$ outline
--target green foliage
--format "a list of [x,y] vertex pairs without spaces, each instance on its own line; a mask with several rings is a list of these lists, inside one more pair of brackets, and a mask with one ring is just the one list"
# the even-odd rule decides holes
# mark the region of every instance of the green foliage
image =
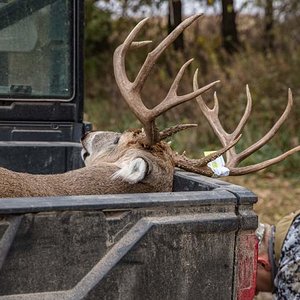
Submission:
[[88,59],[86,59],[87,68],[89,68],[88,72],[95,72],[94,68],[98,68],[102,69],[102,66],[105,66],[105,62],[106,58],[112,47],[109,39],[112,34],[112,21],[110,12],[100,10],[95,6],[94,1],[87,0],[85,3],[86,19],[85,42],[86,40],[85,49],[85,54]]

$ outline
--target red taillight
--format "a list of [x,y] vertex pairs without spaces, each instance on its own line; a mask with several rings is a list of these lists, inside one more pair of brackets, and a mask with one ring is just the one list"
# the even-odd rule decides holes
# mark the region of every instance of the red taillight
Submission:
[[236,290],[237,300],[252,300],[255,295],[256,283],[257,261],[258,243],[255,235],[252,231],[251,233],[242,233],[238,238],[237,251],[236,256],[237,254],[237,281],[238,281]]

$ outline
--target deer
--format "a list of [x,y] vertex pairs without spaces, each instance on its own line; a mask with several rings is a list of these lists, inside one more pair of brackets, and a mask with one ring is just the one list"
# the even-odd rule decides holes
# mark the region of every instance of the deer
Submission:
[[[114,52],[113,63],[115,79],[121,94],[131,110],[142,125],[142,129],[127,130],[122,133],[110,131],[92,131],[83,136],[81,141],[82,147],[81,157],[86,165],[82,168],[61,174],[39,175],[15,172],[4,168],[0,168],[1,181],[0,186],[0,198],[85,195],[163,192],[172,192],[174,171],[178,168],[211,177],[216,173],[207,165],[225,153],[228,159],[225,166],[229,169],[229,175],[240,175],[256,171],[278,162],[300,150],[300,145],[274,159],[246,169],[237,165],[246,155],[244,154],[237,158],[234,151],[234,147],[241,137],[240,133],[243,126],[239,125],[234,134],[230,135],[221,130],[218,125],[214,127],[218,132],[224,147],[207,156],[197,159],[190,159],[184,154],[177,154],[165,140],[177,132],[198,126],[194,124],[179,124],[161,131],[156,124],[157,118],[167,111],[185,102],[197,99],[198,103],[212,123],[216,122],[217,107],[212,114],[208,108],[204,106],[201,95],[216,85],[220,81],[215,81],[200,88],[197,85],[197,69],[194,78],[193,92],[178,96],[178,88],[183,75],[187,67],[192,63],[192,59],[183,64],[176,76],[165,98],[157,105],[150,109],[145,106],[141,93],[144,84],[157,60],[165,50],[184,30],[201,17],[201,13],[187,18],[155,47],[147,56],[134,80],[130,81],[127,77],[125,63],[126,55],[129,50],[141,48],[151,43],[151,41],[133,41],[148,20],[148,18],[142,20],[134,27],[125,40]],[[276,129],[258,144],[265,143]],[[289,110],[293,98],[289,93]],[[286,119],[288,113],[285,113],[280,122]],[[248,103],[247,116],[250,112],[250,103]],[[254,151],[259,147],[255,146],[247,154]]]

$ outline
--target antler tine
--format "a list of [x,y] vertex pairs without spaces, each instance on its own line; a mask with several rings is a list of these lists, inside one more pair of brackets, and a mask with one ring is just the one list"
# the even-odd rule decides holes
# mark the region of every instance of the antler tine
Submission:
[[[198,105],[200,106],[201,110],[205,111],[205,113],[209,113],[210,111],[214,112],[214,113],[217,117],[219,112],[219,107],[218,100],[216,96],[214,98],[214,107],[211,109],[208,107],[201,96],[200,94],[197,98]],[[193,86],[194,90],[197,90],[198,88],[198,79],[197,81],[199,69],[197,68],[195,71],[193,79]],[[216,95],[216,94],[217,93],[213,94]],[[207,120],[210,121],[210,119]],[[205,115],[206,117],[206,114]]]
[[142,41],[140,42],[132,42],[132,43],[130,46],[131,51],[133,49],[137,49],[143,47],[152,43],[152,41]]
[[148,110],[148,122],[145,122],[144,125],[145,132],[147,137],[152,135],[156,141],[160,140],[160,137],[157,131],[155,131],[155,135],[153,135],[155,128],[154,120],[163,113],[176,106],[183,103],[193,99],[197,96],[206,91],[219,82],[220,81],[216,81],[211,83],[205,86],[190,93],[180,96],[177,95],[177,91],[179,84],[184,72],[187,67],[193,60],[193,58],[184,64],[181,68],[176,77],[167,95],[164,100],[151,110]]
[[259,163],[249,166],[233,168],[230,168],[230,175],[234,176],[247,174],[252,173],[258,171],[275,164],[283,160],[289,156],[295,153],[300,151],[300,146],[296,146],[298,147],[293,148],[278,156],[274,158],[267,160],[263,162]]
[[[240,135],[246,124],[250,116],[252,109],[252,99],[248,84],[247,86],[246,84],[246,90],[247,102],[246,107],[244,111],[244,113],[238,125],[234,131],[230,134],[228,136],[230,141],[231,140],[235,138],[239,135]],[[235,163],[235,160],[239,158],[240,156],[236,152],[235,148],[231,148],[226,154],[226,161],[228,162],[228,166]]]
[[269,141],[276,133],[287,118],[289,113],[290,113],[293,103],[293,99],[291,90],[289,88],[288,93],[288,102],[284,112],[278,120],[265,136],[258,141],[254,144],[243,151],[238,155],[237,160],[237,164],[245,158],[249,156],[254,152],[259,149]]
[[211,83],[205,86],[190,93],[180,96],[177,95],[177,91],[179,84],[184,72],[187,67],[193,60],[193,58],[184,64],[181,68],[176,77],[167,95],[164,100],[151,110],[148,110],[147,120],[144,124],[145,133],[147,137],[153,136],[155,142],[161,140],[154,123],[155,118],[159,116],[163,113],[172,108],[178,105],[193,99],[197,96],[206,91],[219,82],[220,81],[216,81]]
[[146,59],[137,76],[134,82],[134,89],[138,91],[142,89],[144,83],[158,58],[169,45],[172,44],[175,39],[189,26],[196,20],[200,18],[203,14],[197,14],[195,15],[190,17],[186,19],[173,30],[157,47],[148,54]]
[[232,135],[234,136],[238,136],[242,131],[244,127],[250,116],[252,109],[252,99],[248,84],[246,86],[246,90],[247,102],[245,110],[243,116],[240,121],[238,125],[234,131],[233,131]]
[[[214,100],[214,105],[212,109],[209,108],[206,104],[201,96],[196,97],[197,102],[201,110],[215,133],[220,140],[223,146],[227,145],[228,137],[229,135],[222,126],[219,119],[218,115],[219,111],[219,107],[218,100],[215,93]],[[197,81],[198,73],[198,69],[195,70],[193,81],[193,86],[194,90],[198,90],[198,79]]]
[[[219,103],[216,92],[214,94],[214,105],[212,109],[207,106],[200,94],[196,99],[198,104],[198,105],[208,121],[214,132],[217,136],[224,147],[229,143],[238,137],[241,133],[250,115],[252,107],[252,100],[248,85],[246,87],[247,99],[247,103],[244,114],[235,130],[231,133],[228,133],[221,124],[219,117]],[[226,153],[227,161],[231,160],[233,156],[236,156],[236,152],[234,147],[233,147]],[[194,74],[193,85],[195,91],[198,87],[198,80],[197,82],[198,74],[198,68]]]
[[145,24],[149,19],[150,18],[145,18],[139,22],[133,29],[126,38],[124,42],[119,46],[123,53],[123,58],[125,58],[125,55],[127,51],[131,46],[135,38]]
[[[197,102],[202,112],[206,118],[214,132],[220,141],[224,148],[225,146],[237,137],[237,135],[231,134],[228,133],[223,127],[219,119],[219,102],[215,91],[214,96],[214,105],[212,109],[209,108],[206,104],[201,96],[196,97]],[[198,68],[195,72],[193,80],[193,86],[194,90],[198,90]],[[235,148],[236,147],[232,147],[231,149],[226,152],[226,160],[228,161],[230,157],[236,155]]]
[[232,141],[227,145],[219,150],[214,152],[209,155],[198,160],[198,165],[201,166],[205,166],[210,162],[214,160],[225,153],[226,152],[236,145],[237,143],[240,139],[242,135],[239,135],[236,139]]
[[[140,21],[130,33],[123,43],[115,50],[113,60],[114,71],[116,82],[119,88],[122,95],[126,101],[130,108],[138,118],[138,119],[142,121],[137,114],[136,107],[142,107],[143,105],[141,99],[138,97],[132,97],[128,93],[132,88],[132,82],[128,78],[126,73],[125,64],[125,57],[128,50],[132,46],[137,48],[149,43],[149,41],[143,42],[133,42],[134,39],[144,25],[148,20],[148,18],[143,19],[145,20]],[[140,113],[144,114],[143,109]]]
[[197,124],[180,124],[173,126],[164,130],[159,133],[160,139],[161,140],[163,140],[179,132],[190,128],[196,127],[199,125]]
[[193,99],[211,88],[211,87],[220,82],[219,80],[211,83],[203,87],[185,95],[179,96],[177,95],[177,91],[179,84],[184,72],[187,67],[193,60],[194,59],[191,59],[188,61],[182,66],[175,79],[165,99],[152,110],[152,118],[153,118],[178,105]]

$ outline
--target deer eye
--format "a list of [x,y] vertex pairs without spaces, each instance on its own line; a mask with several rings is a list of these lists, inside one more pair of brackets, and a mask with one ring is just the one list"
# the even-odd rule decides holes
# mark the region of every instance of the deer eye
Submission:
[[115,138],[113,142],[114,144],[118,144],[118,143],[120,139],[119,135],[118,137]]

